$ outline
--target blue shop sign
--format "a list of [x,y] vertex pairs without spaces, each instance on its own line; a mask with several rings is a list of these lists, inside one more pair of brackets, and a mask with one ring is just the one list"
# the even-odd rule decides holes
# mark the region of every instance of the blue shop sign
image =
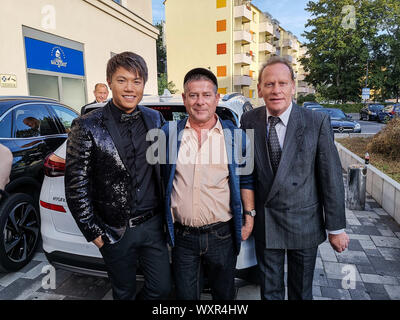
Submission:
[[31,69],[45,70],[62,73],[84,76],[84,71],[83,52],[81,51],[61,46],[38,40],[27,37],[25,37],[25,46],[27,63],[27,67]]

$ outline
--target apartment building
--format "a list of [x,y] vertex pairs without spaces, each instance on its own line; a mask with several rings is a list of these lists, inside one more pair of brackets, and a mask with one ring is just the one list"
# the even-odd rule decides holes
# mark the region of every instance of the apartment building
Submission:
[[0,37],[2,41],[2,50],[0,50],[0,79],[7,79],[0,82],[0,95],[33,95],[44,96],[56,99],[79,110],[82,105],[94,100],[93,93],[94,85],[99,82],[106,83],[106,65],[111,55],[125,51],[132,51],[144,56],[149,70],[149,78],[144,93],[157,94],[157,71],[156,40],[159,34],[158,29],[152,25],[152,8],[150,0],[63,0],[1,0]]
[[294,35],[280,27],[279,22],[268,13],[263,12],[249,1],[243,0],[205,0],[201,1],[183,0],[165,0],[166,27],[165,31],[167,52],[168,80],[174,82],[178,90],[183,91],[183,78],[187,71],[195,67],[204,67],[209,69],[217,75],[220,93],[240,92],[250,99],[255,106],[262,104],[257,97],[257,80],[260,67],[273,55],[283,56],[290,61],[297,72],[301,71],[298,61],[301,53],[300,48],[300,43]]

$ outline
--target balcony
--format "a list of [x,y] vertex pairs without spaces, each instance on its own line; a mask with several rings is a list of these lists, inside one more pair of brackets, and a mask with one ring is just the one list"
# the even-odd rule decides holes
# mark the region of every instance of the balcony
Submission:
[[279,40],[280,38],[280,33],[279,28],[278,30],[274,30],[274,34],[273,32],[274,38],[275,40]]
[[293,47],[293,41],[289,39],[286,39],[282,41],[282,47],[294,48]]
[[283,55],[283,58],[287,60],[288,62],[292,63],[293,61],[293,57],[290,55]]
[[260,33],[265,32],[269,35],[272,35],[273,33],[273,25],[267,21],[265,22],[263,22],[259,24],[259,31]]
[[292,47],[293,51],[298,52],[300,50],[299,43],[297,41],[293,41],[293,45]]
[[241,41],[242,44],[249,44],[251,42],[252,38],[250,32],[243,30],[241,31],[235,31],[234,34],[234,41]]
[[265,42],[264,43],[260,43],[259,47],[259,51],[262,52],[270,53],[274,54],[276,53],[276,49],[272,44]]
[[239,6],[235,6],[234,9],[234,18],[241,18],[242,20],[242,22],[248,22],[252,20],[252,13],[250,9],[245,5],[241,5]]
[[234,63],[237,64],[246,65],[250,65],[252,62],[252,58],[249,53],[239,53],[234,55]]
[[234,85],[237,86],[250,86],[252,83],[252,78],[249,76],[246,75],[242,76],[234,76]]

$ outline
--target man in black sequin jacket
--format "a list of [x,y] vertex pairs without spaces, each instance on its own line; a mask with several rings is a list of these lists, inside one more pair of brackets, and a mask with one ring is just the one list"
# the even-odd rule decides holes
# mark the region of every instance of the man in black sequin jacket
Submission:
[[[114,299],[164,299],[168,297],[171,287],[171,277],[162,210],[164,198],[159,164],[151,165],[145,157],[150,142],[146,141],[146,135],[149,130],[160,127],[164,122],[162,115],[157,111],[138,105],[143,96],[144,86],[147,80],[147,67],[143,58],[131,52],[124,52],[111,58],[107,66],[107,81],[113,93],[113,99],[103,107],[78,118],[73,122],[67,143],[66,170],[65,179],[66,197],[69,208],[87,242],[93,242],[99,249],[104,259],[112,286]],[[136,273],[138,261],[145,278],[145,286],[136,296]]]

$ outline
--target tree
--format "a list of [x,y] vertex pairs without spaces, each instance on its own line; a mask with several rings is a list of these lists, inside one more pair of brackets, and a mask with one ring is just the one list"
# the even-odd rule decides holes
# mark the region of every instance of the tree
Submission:
[[167,72],[166,67],[166,50],[165,46],[163,42],[163,27],[164,23],[161,21],[154,26],[158,28],[158,29],[160,33],[158,39],[156,40],[157,58],[157,75],[159,76]]
[[164,89],[168,89],[172,95],[178,91],[175,89],[175,85],[172,81],[168,82],[167,77],[168,76],[164,73],[163,73],[158,76],[158,94],[161,95],[164,93]]
[[377,28],[378,22],[374,20],[376,15],[374,11],[374,1],[366,0],[321,0],[317,1],[309,1],[306,8],[313,16],[305,25],[311,29],[303,34],[308,41],[305,45],[307,49],[307,56],[300,60],[307,74],[305,81],[317,88],[323,88],[323,95],[326,99],[338,101],[344,103],[348,101],[360,101],[361,88],[364,86],[367,63],[369,59],[369,49],[366,42],[371,34],[377,34]]

